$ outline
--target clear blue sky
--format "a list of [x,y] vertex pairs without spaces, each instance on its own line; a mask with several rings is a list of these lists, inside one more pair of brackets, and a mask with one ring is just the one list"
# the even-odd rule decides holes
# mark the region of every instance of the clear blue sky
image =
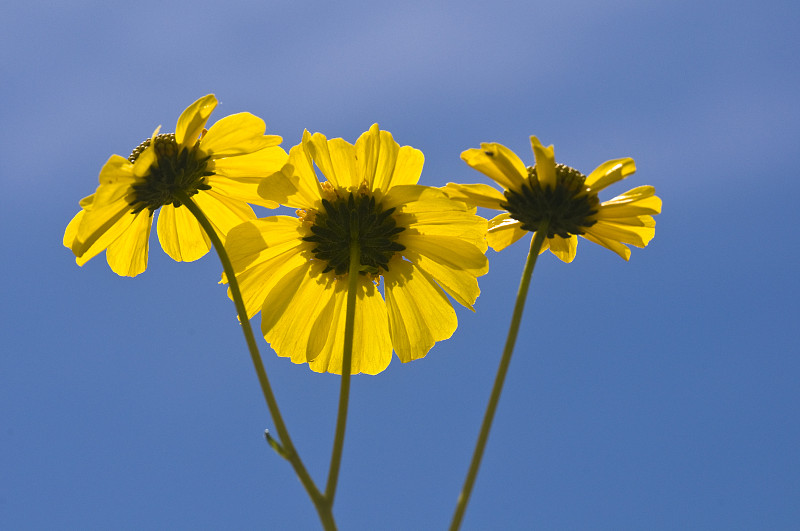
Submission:
[[[272,426],[213,255],[193,264],[176,264],[153,244],[148,272],[132,280],[114,275],[101,255],[80,269],[60,242],[66,224],[96,185],[98,171],[111,153],[126,155],[159,124],[170,131],[183,107],[211,91],[222,101],[211,120],[243,110],[262,116],[287,149],[298,142],[304,128],[353,141],[374,122],[427,156],[421,183],[488,182],[458,158],[461,151],[485,141],[501,141],[532,163],[528,135],[555,145],[557,160],[587,172],[606,159],[632,156],[639,172],[609,194],[650,183],[665,201],[654,241],[628,261],[584,240],[572,265],[543,254],[536,271],[516,354],[463,529],[790,529],[800,525],[800,456],[797,237],[800,11],[795,2],[592,2],[202,2],[30,2],[9,4],[0,19],[2,223],[4,238],[0,316],[0,527],[7,529],[264,529],[316,529],[316,514],[289,465],[269,450],[261,433]],[[495,373],[526,251],[524,242],[500,254],[489,251],[490,266],[474,314],[459,308],[459,330],[420,361],[393,364],[377,377],[356,376],[335,514],[341,529],[444,529],[449,522]],[[293,437],[314,477],[323,482],[330,454],[339,380],[277,358],[262,341],[265,362]]]

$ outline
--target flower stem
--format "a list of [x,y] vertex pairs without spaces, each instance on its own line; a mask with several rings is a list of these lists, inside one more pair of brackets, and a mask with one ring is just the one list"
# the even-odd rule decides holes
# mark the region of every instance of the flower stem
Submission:
[[535,233],[533,238],[520,283],[506,342],[494,384],[487,407],[468,473],[461,491],[450,527],[450,531],[459,530],[481,462],[487,441],[515,344],[528,291],[534,267],[547,232],[547,227],[544,223]]
[[331,504],[327,503],[307,471],[293,444],[281,414],[266,373],[246,311],[233,267],[222,242],[211,224],[203,212],[190,198],[186,193],[178,192],[176,194],[181,203],[186,206],[195,217],[211,241],[217,253],[230,286],[231,292],[250,354],[263,394],[279,435],[285,458],[291,463],[297,475],[315,506],[325,529],[336,529],[331,510]]
[[337,485],[343,447],[349,399],[354,332],[355,310],[360,271],[360,248],[356,233],[351,237],[350,250],[350,258],[348,276],[348,285],[343,355],[342,362],[341,385],[336,427],[328,478],[325,491],[325,497],[332,507]]

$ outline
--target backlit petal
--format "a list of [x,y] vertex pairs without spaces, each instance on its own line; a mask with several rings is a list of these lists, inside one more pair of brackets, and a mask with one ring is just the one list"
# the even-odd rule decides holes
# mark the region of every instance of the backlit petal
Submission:
[[357,140],[355,145],[358,168],[358,172],[367,183],[368,187],[372,190],[376,189],[374,183],[376,170],[381,154],[380,130],[377,124],[373,124],[368,131],[362,134]]
[[176,261],[194,261],[205,255],[211,249],[211,242],[195,218],[187,208],[183,207],[176,208],[172,205],[165,205],[160,210],[157,223],[157,234],[162,247],[167,254]]
[[[131,215],[128,208],[122,208],[117,215],[108,219],[106,224],[100,227],[96,232],[92,233],[90,238],[83,242],[77,239],[73,240],[72,249],[76,257],[76,263],[81,266],[85,264],[89,260],[104,250],[127,230],[135,220],[135,216]],[[80,216],[80,222],[82,225],[87,213],[84,211],[73,219],[73,221]]]
[[527,169],[524,164],[514,152],[499,143],[481,143],[481,149],[470,149],[461,153],[461,157],[468,165],[484,174],[496,182],[506,190],[517,189],[527,177]]
[[320,133],[314,133],[304,144],[307,150],[320,170],[335,188],[354,190],[360,186],[360,178],[357,172],[356,166],[355,147],[341,138],[335,138],[329,141]]
[[556,256],[564,262],[569,263],[573,261],[576,255],[577,245],[577,236],[572,235],[568,238],[562,238],[558,236],[548,239],[550,251]]
[[[379,292],[375,289],[375,285],[366,277],[359,277],[354,325],[353,348],[351,362],[351,374],[365,373],[374,375],[384,370],[391,363],[392,353],[392,344],[389,334],[386,306]],[[312,332],[312,336],[308,349],[310,353],[317,353],[308,366],[314,371],[341,374],[344,344],[347,290],[345,288],[347,284],[346,278],[337,282],[335,300],[328,314],[321,314],[316,320],[318,327]]]
[[489,247],[498,252],[519,240],[529,232],[521,228],[521,223],[517,220],[513,219],[508,213],[503,213],[489,220],[486,238]]
[[[95,200],[92,204],[91,209],[86,209],[81,217],[71,248],[77,257],[82,257],[93,247],[102,246],[92,256],[104,249],[128,226],[133,222],[133,217],[130,213],[131,208],[126,199],[130,189],[130,185],[123,184],[119,185],[101,185],[95,197],[102,197],[102,202]],[[127,215],[131,219],[125,219]]]
[[272,178],[264,181],[259,187],[259,195],[266,199],[272,199],[278,195],[284,195],[286,200],[280,202],[286,206],[297,208],[319,208],[321,200],[321,193],[320,184],[313,167],[313,161],[303,145],[311,139],[310,133],[304,131],[304,142],[291,148],[288,160],[281,170],[285,182]]
[[423,271],[406,261],[396,257],[390,264],[390,271],[384,276],[389,325],[393,346],[402,362],[406,362],[424,357],[436,341],[450,338],[457,326],[456,314],[442,289]]
[[122,235],[109,245],[106,254],[107,261],[112,270],[119,275],[133,277],[145,271],[147,266],[150,231],[152,223],[152,217],[149,210],[145,209],[134,216],[134,221]]
[[332,276],[321,276],[322,264],[303,260],[297,265],[280,269],[281,275],[269,283],[263,308],[261,329],[266,339],[279,356],[288,357],[295,363],[306,363],[309,359],[309,346],[312,334],[328,334],[328,330],[320,330],[319,315],[330,313],[336,296]]
[[272,135],[264,135],[267,126],[262,119],[250,113],[244,112],[224,117],[216,122],[203,137],[200,142],[200,149],[214,158],[248,154],[264,148],[275,146],[281,142],[281,137]]
[[599,221],[591,227],[586,229],[586,233],[597,237],[633,245],[641,248],[645,247],[654,236],[655,230],[655,223],[652,217],[648,216],[638,216],[640,217],[618,219],[613,222],[609,221]]
[[448,183],[443,189],[446,194],[453,199],[462,201],[469,205],[497,210],[504,210],[500,203],[505,203],[506,200],[502,192],[486,184],[466,184]]
[[234,227],[239,224],[256,218],[255,214],[250,206],[244,202],[226,197],[217,193],[212,190],[201,192],[191,198],[197,204],[214,227],[224,243],[227,233]]
[[537,173],[537,177],[540,183],[550,188],[554,188],[556,184],[555,161],[553,145],[546,147],[543,146],[536,136],[531,136],[530,139],[536,162],[535,168]]
[[659,214],[661,211],[662,202],[660,198],[654,195],[655,191],[652,186],[642,186],[629,191],[608,201],[602,203],[599,215],[600,218],[605,219],[619,218],[646,215]]
[[622,158],[608,161],[600,165],[587,176],[585,183],[593,192],[597,192],[623,179],[632,174],[636,171],[634,160],[630,158]]
[[199,99],[189,106],[181,115],[178,120],[175,133],[176,142],[183,147],[191,148],[199,137],[210,115],[217,104],[217,100],[213,94],[209,94]]
[[614,252],[627,261],[629,260],[631,253],[629,248],[621,243],[610,239],[597,236],[588,233],[583,235],[584,238],[609,249]]

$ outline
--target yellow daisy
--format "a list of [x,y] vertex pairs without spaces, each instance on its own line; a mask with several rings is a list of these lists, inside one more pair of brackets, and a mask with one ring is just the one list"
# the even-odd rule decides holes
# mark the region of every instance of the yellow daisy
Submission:
[[[302,142],[290,150],[288,163],[283,167],[283,188],[270,179],[259,187],[263,197],[297,209],[297,217],[275,216],[245,223],[231,230],[226,245],[237,275],[249,317],[261,311],[263,335],[277,353],[297,363],[309,363],[311,370],[341,374],[350,243],[356,237],[361,251],[351,373],[377,374],[390,364],[393,349],[403,363],[424,357],[435,342],[451,337],[458,323],[448,295],[471,310],[479,292],[477,278],[488,271],[485,240],[486,220],[475,215],[475,208],[450,199],[440,189],[418,185],[424,159],[422,152],[409,146],[400,147],[389,132],[380,131],[376,123],[352,145],[341,138],[327,140],[323,134],[304,132]],[[326,179],[321,183],[313,167],[314,163]]]
[[263,178],[280,170],[288,156],[279,145],[282,137],[265,134],[265,121],[247,112],[224,117],[206,131],[205,124],[218,102],[214,95],[206,95],[190,105],[180,116],[174,134],[159,134],[160,127],[127,158],[113,154],[101,169],[97,191],[80,202],[82,210],[69,222],[64,235],[64,245],[74,252],[79,266],[104,250],[111,269],[121,276],[136,276],[146,269],[150,231],[155,211],[161,208],[157,226],[158,239],[166,253],[176,261],[193,261],[205,255],[211,247],[210,241],[193,215],[182,205],[175,193],[190,195],[210,221],[222,239],[233,226],[256,217],[248,203],[274,208],[279,205],[257,195],[258,185]]
[[655,235],[655,221],[652,215],[660,213],[662,203],[653,186],[641,186],[603,203],[597,197],[598,192],[635,172],[635,163],[630,157],[604,162],[587,176],[572,168],[555,162],[553,145],[545,148],[535,136],[530,136],[536,165],[527,168],[516,154],[504,146],[496,143],[482,143],[480,149],[467,149],[460,157],[473,168],[483,173],[503,187],[504,193],[484,184],[462,184],[448,183],[445,189],[449,196],[472,205],[506,211],[489,221],[488,244],[496,251],[500,251],[520,239],[528,231],[535,232],[543,222],[547,223],[547,237],[540,251],[550,250],[564,262],[571,262],[575,257],[577,246],[577,235],[610,249],[626,260],[631,256],[626,243],[643,249]]

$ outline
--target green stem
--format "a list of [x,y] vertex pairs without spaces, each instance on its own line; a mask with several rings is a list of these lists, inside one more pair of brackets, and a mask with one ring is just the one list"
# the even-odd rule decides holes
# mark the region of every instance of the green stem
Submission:
[[505,346],[483,421],[470,466],[460,494],[449,531],[459,530],[481,462],[501,393],[515,344],[532,275],[535,264],[546,235],[547,226],[543,225],[535,232],[522,276]]
[[360,250],[356,233],[351,237],[350,252],[350,258],[348,276],[348,290],[346,308],[346,315],[342,364],[341,385],[336,427],[329,472],[325,493],[325,497],[332,507],[337,485],[343,447],[349,399],[354,331],[355,310],[358,286],[360,263]]
[[308,473],[293,444],[279,409],[265,370],[250,323],[232,264],[219,237],[211,224],[200,208],[193,202],[187,194],[179,192],[175,195],[189,210],[196,218],[211,241],[218,255],[230,286],[231,292],[250,354],[263,394],[279,435],[285,458],[291,463],[297,475],[315,506],[325,529],[336,529],[331,510],[331,504],[328,504]]

